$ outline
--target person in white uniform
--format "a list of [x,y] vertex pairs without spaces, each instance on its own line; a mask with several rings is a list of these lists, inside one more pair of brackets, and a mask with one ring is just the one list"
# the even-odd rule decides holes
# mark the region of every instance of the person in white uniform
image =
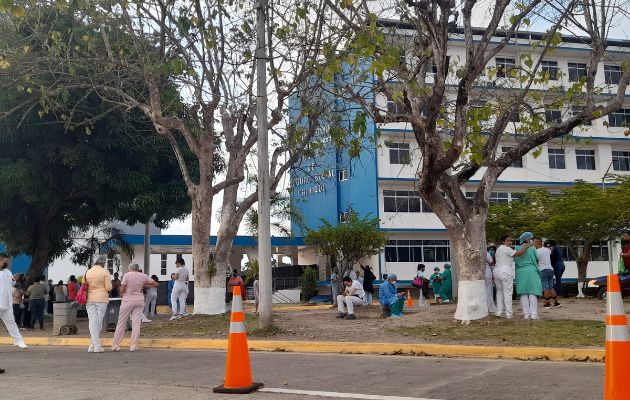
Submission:
[[9,257],[3,253],[0,256],[0,317],[5,325],[8,332],[13,339],[13,344],[23,349],[27,349],[27,347],[15,321],[13,311],[13,305],[12,288],[15,282],[13,275],[9,269]]
[[524,254],[528,247],[527,243],[521,250],[517,251],[512,248],[513,237],[509,235],[504,235],[501,240],[502,244],[497,249],[495,255],[495,264],[493,272],[494,283],[496,287],[496,297],[497,302],[495,315],[500,318],[505,312],[505,317],[509,319],[513,317],[512,297],[513,295],[513,284],[515,276],[514,257]]
[[176,271],[173,275],[175,281],[171,295],[171,299],[173,314],[170,319],[172,320],[183,317],[188,315],[186,308],[186,300],[188,293],[188,289],[189,273],[185,266],[184,260],[180,258],[176,262],[177,267]]
[[487,298],[488,310],[489,313],[492,314],[496,313],[496,308],[494,298],[494,288],[493,271],[495,263],[494,258],[496,251],[496,246],[489,246],[487,250],[486,259],[486,265],[485,278]]
[[[346,276],[341,280],[346,288],[343,294],[338,295],[337,299],[338,309],[338,314],[337,318],[356,319],[354,312],[354,306],[364,304],[365,293],[362,285],[359,281],[355,280],[348,276]],[[347,308],[347,314],[346,311],[346,306]]]

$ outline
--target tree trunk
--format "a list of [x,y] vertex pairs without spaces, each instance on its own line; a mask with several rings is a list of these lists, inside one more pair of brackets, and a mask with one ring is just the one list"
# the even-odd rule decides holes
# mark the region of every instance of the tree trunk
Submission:
[[447,227],[450,235],[456,263],[456,271],[452,272],[458,274],[458,296],[457,307],[454,318],[464,322],[483,318],[488,315],[488,310],[485,283],[486,239],[485,224],[486,214],[475,214],[462,226]]
[[212,205],[212,197],[209,190],[199,190],[192,198],[192,252],[195,281],[194,314],[204,314],[211,315],[225,312],[224,291],[225,282],[218,287],[212,286],[213,283],[217,284],[218,279],[212,280],[208,270],[210,257],[210,240]]
[[214,254],[214,258],[216,269],[212,278],[213,283],[213,287],[217,287],[221,286],[225,297],[225,276],[231,272],[232,268],[230,261],[233,245],[233,241],[237,234],[240,221],[236,221],[236,211],[237,203],[238,185],[234,185],[224,189],[223,205],[221,211],[221,218],[220,227],[217,236],[217,240]]
[[578,272],[578,293],[577,298],[584,298],[585,296],[583,292],[583,286],[586,281],[587,271],[588,264],[590,256],[590,251],[588,257],[584,257],[584,254],[576,259],[576,261]]
[[50,239],[49,235],[50,233],[48,221],[43,220],[37,225],[35,235],[36,239],[30,255],[31,257],[31,264],[27,274],[28,278],[31,278],[36,281],[42,275],[44,270],[48,265],[49,254],[51,246],[50,245]]

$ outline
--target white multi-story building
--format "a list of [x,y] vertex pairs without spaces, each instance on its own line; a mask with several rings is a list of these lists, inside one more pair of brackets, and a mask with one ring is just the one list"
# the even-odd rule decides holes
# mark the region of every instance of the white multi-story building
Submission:
[[[372,121],[368,125],[366,148],[358,158],[350,159],[345,153],[330,146],[324,155],[306,160],[292,171],[292,202],[304,214],[307,227],[317,229],[322,218],[331,222],[342,220],[350,208],[360,215],[378,216],[381,229],[390,232],[390,240],[384,252],[368,261],[381,274],[396,273],[402,279],[411,279],[415,274],[417,263],[424,263],[429,271],[451,260],[448,234],[438,218],[413,189],[421,155],[411,129],[405,122],[378,124]],[[627,104],[617,112],[574,130],[571,138],[565,137],[545,144],[538,155],[528,154],[510,167],[500,176],[490,202],[509,202],[528,189],[543,187],[552,192],[558,192],[575,184],[576,179],[601,185],[607,173],[626,174],[630,169],[630,140],[624,134],[630,121],[630,98]],[[511,84],[516,88],[519,82],[504,72],[518,66],[523,54],[530,53],[535,64],[540,57],[530,43],[542,39],[542,34],[520,32],[488,65],[488,72],[479,81],[479,102],[492,101],[492,90],[497,90],[497,81],[504,92]],[[567,37],[541,64],[543,70],[549,72],[550,82],[535,85],[535,90],[543,91],[550,85],[568,88],[585,74],[590,47],[581,39]],[[606,93],[616,93],[621,71],[621,60],[630,55],[630,41],[609,41],[605,61],[599,66],[596,85]],[[592,277],[607,274],[610,254],[616,266],[620,246],[617,242],[612,252],[605,243],[593,250],[587,276]],[[465,47],[462,37],[453,34],[448,53],[450,65],[449,77],[454,84],[457,64],[463,64]],[[381,108],[390,110],[398,104],[374,90],[369,95]],[[544,109],[546,119],[554,120],[580,109],[576,105],[567,109]],[[413,33],[401,23],[385,21],[399,37],[413,37]],[[565,250],[567,268],[565,278],[577,278],[577,267]],[[482,174],[483,168],[461,190],[473,193]],[[503,153],[513,144],[507,140],[498,147]],[[512,129],[519,126],[518,118],[513,118]]]

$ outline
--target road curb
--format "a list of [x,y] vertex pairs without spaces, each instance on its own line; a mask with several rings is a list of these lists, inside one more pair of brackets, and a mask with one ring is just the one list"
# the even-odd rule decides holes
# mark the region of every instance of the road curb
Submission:
[[[435,344],[409,343],[362,343],[265,340],[249,340],[250,351],[355,354],[454,357],[555,361],[604,362],[604,349],[566,348],[520,347],[476,346]],[[141,338],[139,344],[141,348],[179,349],[198,350],[227,350],[227,340],[221,339],[169,338]],[[31,346],[55,346],[88,347],[90,342],[89,338],[26,337],[25,342]],[[0,344],[12,344],[12,338],[0,338]],[[103,346],[111,346],[111,339],[102,339]],[[123,346],[129,346],[129,339],[124,339]]]

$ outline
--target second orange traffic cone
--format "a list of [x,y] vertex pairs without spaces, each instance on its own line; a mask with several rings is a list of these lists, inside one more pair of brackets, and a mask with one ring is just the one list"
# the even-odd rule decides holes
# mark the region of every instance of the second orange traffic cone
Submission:
[[213,388],[213,392],[218,393],[227,393],[244,394],[253,392],[264,385],[261,383],[256,383],[252,381],[252,376],[247,339],[247,335],[244,323],[245,317],[243,310],[240,286],[234,286],[230,327],[224,384],[220,386]]
[[630,399],[630,387],[627,383],[627,372],[630,371],[630,335],[627,325],[628,321],[624,309],[620,288],[619,279],[616,274],[609,274],[607,280],[607,300],[605,359],[605,386],[604,384],[605,395],[604,400],[625,400]]
[[414,307],[413,306],[413,303],[410,292],[410,289],[407,289],[407,297],[406,306],[410,308]]

